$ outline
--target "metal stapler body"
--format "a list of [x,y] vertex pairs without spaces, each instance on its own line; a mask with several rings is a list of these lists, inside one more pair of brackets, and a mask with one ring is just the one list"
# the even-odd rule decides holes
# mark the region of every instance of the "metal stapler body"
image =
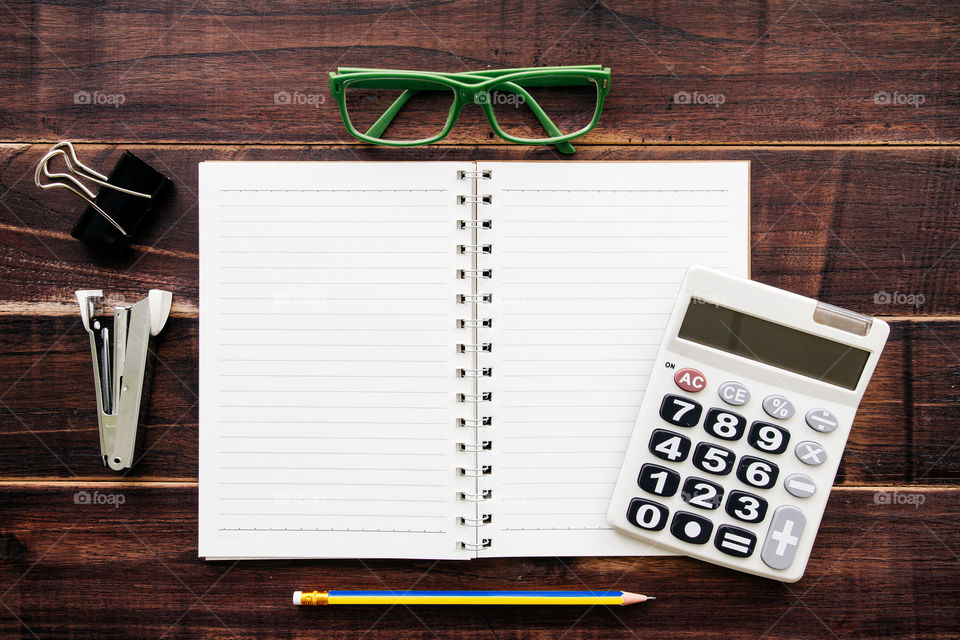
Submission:
[[102,307],[103,295],[102,290],[81,290],[76,292],[83,325],[89,334],[94,373],[101,453],[105,465],[117,471],[127,469],[133,464],[137,440],[141,399],[144,395],[148,376],[147,369],[149,338],[158,334],[166,323],[171,308],[172,293],[161,290],[150,290],[146,298],[130,306],[116,306],[111,318],[105,315]]

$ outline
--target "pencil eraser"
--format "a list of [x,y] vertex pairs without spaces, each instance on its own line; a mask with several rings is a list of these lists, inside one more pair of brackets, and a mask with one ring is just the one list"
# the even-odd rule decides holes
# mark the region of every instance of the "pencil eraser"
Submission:
[[301,599],[302,591],[295,591],[293,594],[293,604],[296,605],[301,605]]

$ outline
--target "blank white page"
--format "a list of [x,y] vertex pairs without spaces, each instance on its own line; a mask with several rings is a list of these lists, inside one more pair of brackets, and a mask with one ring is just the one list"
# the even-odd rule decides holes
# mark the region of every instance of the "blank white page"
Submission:
[[217,162],[200,164],[200,462],[199,555],[207,558],[348,557],[466,558],[475,554],[458,548],[456,492],[475,490],[473,478],[458,478],[455,419],[464,412],[453,394],[472,390],[470,381],[456,379],[455,369],[472,366],[472,355],[456,353],[457,334],[456,269],[470,264],[455,249],[465,239],[455,220],[465,212],[454,201],[465,185],[455,175],[464,163],[308,163]]
[[749,269],[749,164],[744,162],[532,163],[481,163],[478,168],[492,170],[492,178],[480,182],[480,193],[492,195],[492,203],[483,207],[478,215],[493,221],[483,238],[494,246],[485,263],[494,269],[492,280],[484,283],[495,295],[481,311],[494,322],[486,334],[494,347],[481,360],[494,374],[483,385],[494,393],[489,405],[493,423],[484,436],[494,444],[486,459],[494,469],[484,484],[492,488],[491,556],[567,555],[639,555],[663,552],[610,530],[605,514],[668,316],[686,268],[695,262],[746,277]]

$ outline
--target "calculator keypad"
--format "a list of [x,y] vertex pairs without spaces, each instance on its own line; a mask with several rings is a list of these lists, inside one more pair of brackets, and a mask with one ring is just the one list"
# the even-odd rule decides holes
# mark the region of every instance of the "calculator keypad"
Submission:
[[702,548],[693,555],[725,557],[742,563],[753,558],[773,569],[783,570],[793,565],[804,527],[813,515],[801,509],[821,488],[811,468],[827,462],[827,448],[817,440],[825,439],[842,424],[832,410],[819,406],[798,409],[786,394],[768,393],[753,399],[749,386],[729,377],[708,395],[693,396],[707,388],[706,379],[718,374],[679,366],[680,372],[672,374],[671,391],[660,397],[658,414],[662,422],[650,431],[646,458],[635,477],[634,496],[628,506],[627,521],[638,529],[657,533],[655,538],[667,546],[682,550],[684,544]]

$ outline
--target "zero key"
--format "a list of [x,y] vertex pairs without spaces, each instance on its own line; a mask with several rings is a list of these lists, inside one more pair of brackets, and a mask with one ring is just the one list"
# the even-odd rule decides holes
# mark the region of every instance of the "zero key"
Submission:
[[675,373],[674,380],[678,387],[688,392],[693,393],[698,392],[704,389],[706,385],[706,380],[702,373],[695,369],[691,368],[684,368],[679,370]]

